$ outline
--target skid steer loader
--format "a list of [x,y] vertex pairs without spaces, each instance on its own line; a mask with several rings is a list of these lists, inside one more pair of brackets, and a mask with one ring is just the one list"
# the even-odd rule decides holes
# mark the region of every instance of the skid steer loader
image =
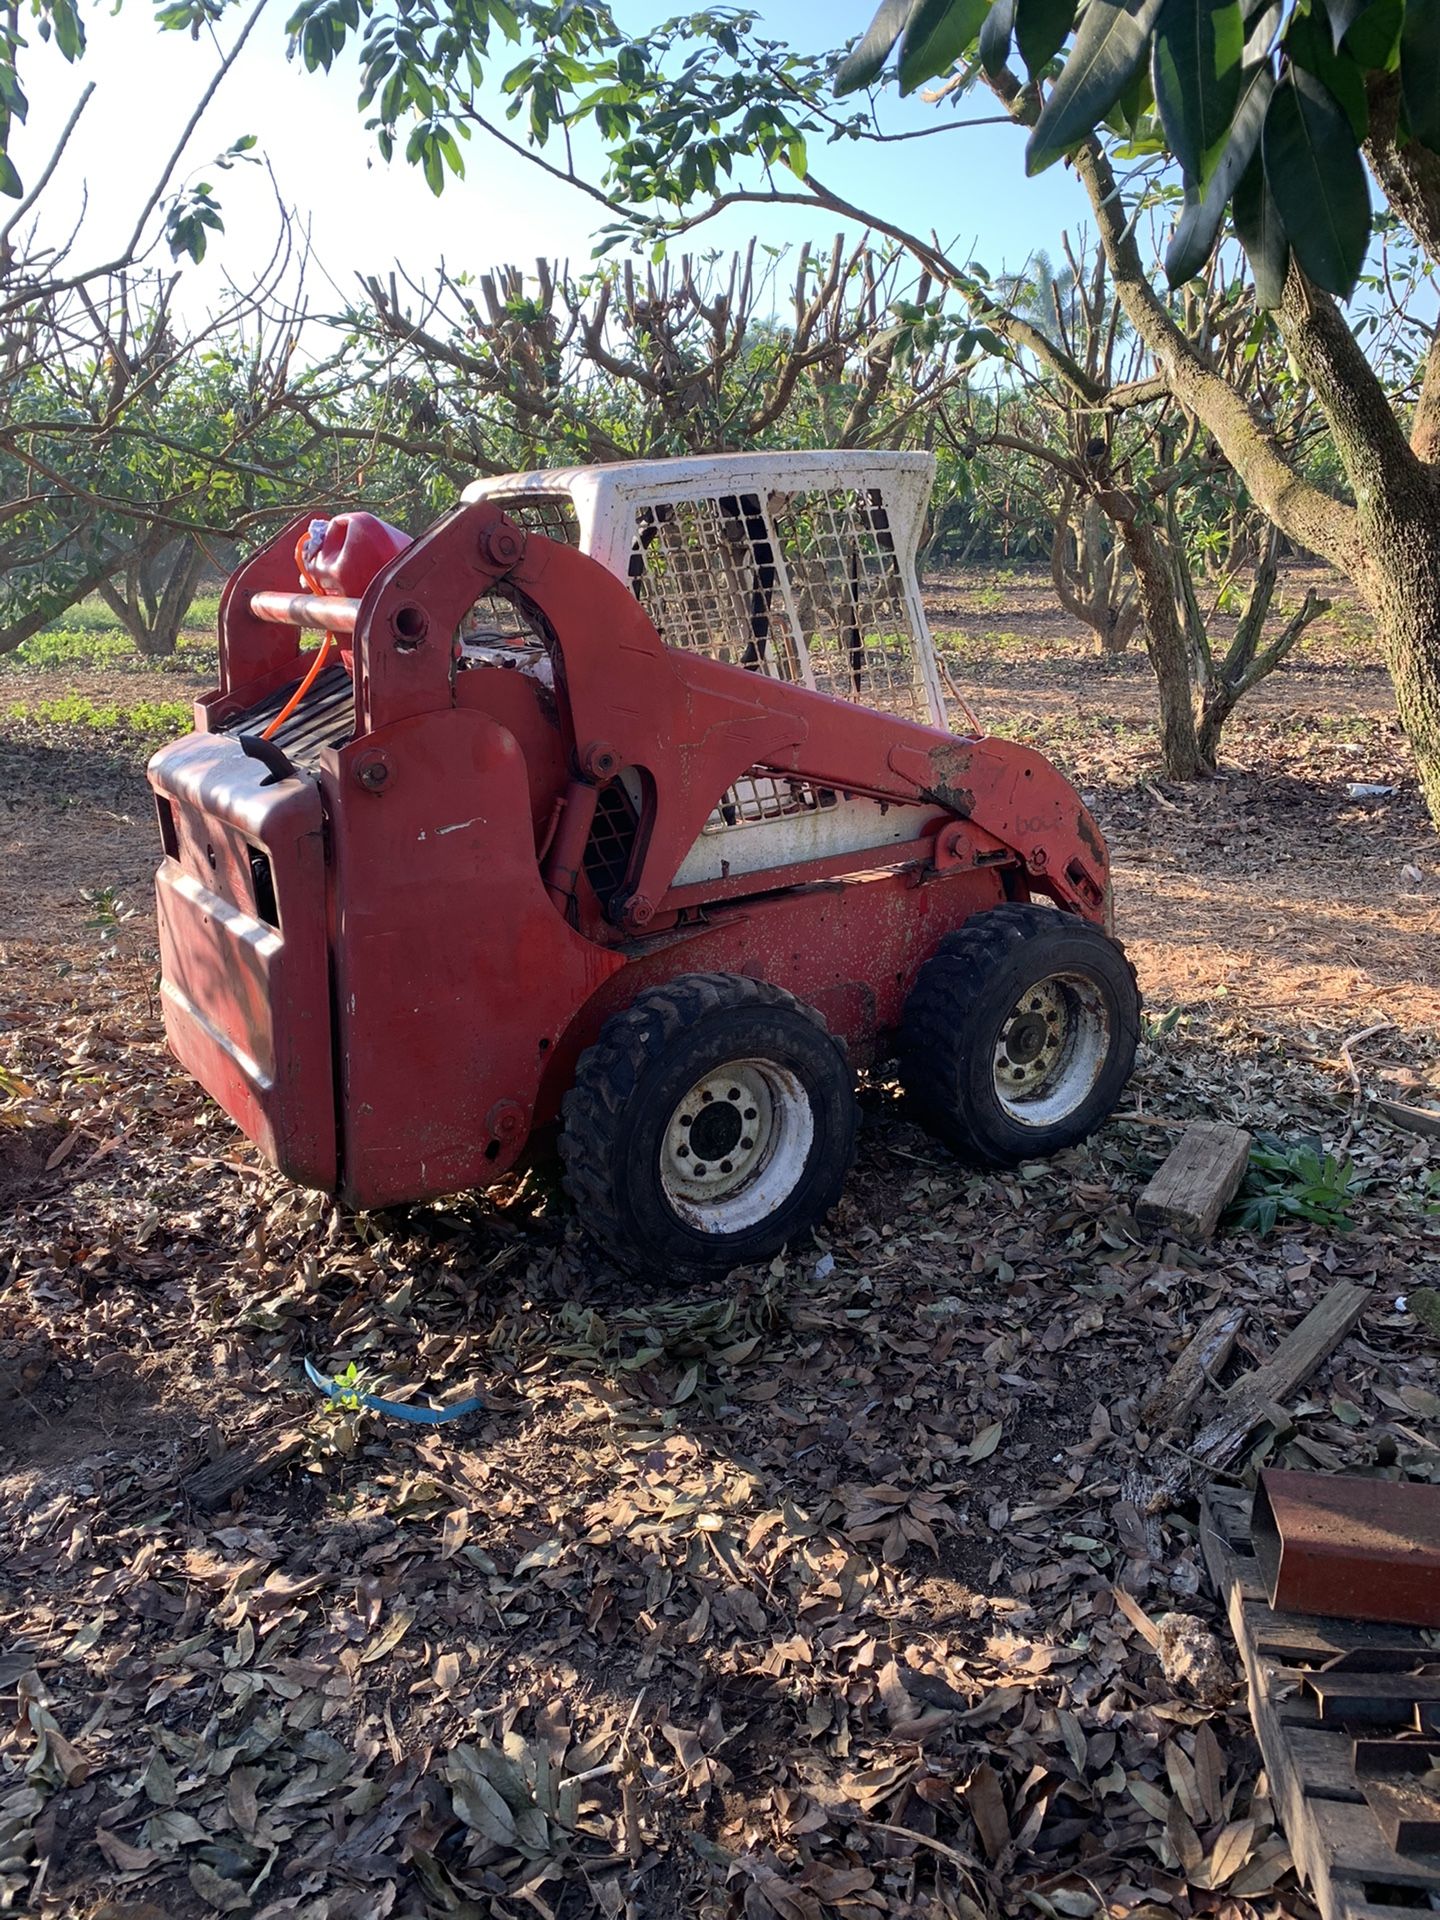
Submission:
[[853,1153],[856,1069],[894,1056],[915,1113],[959,1155],[991,1166],[1049,1154],[1082,1138],[1110,1113],[1131,1070],[1139,1025],[1134,974],[1112,934],[1107,848],[1079,795],[1039,753],[950,725],[914,566],[932,464],[924,454],[811,452],[654,461],[486,479],[415,540],[361,514],[295,522],[233,574],[220,605],[219,686],[196,704],[195,730],[150,761],[163,850],[158,891],[165,1027],[177,1057],[284,1173],[365,1209],[494,1184],[556,1126],[565,1182],[585,1226],[630,1266],[682,1277],[761,1259],[806,1233],[837,1200]]

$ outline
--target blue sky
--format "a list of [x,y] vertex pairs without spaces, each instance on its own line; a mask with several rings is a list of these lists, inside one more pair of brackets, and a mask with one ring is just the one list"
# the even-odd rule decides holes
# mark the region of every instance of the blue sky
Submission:
[[[397,261],[418,278],[443,257],[450,269],[479,271],[508,261],[526,265],[541,253],[584,264],[604,209],[477,135],[467,150],[467,175],[435,200],[415,169],[380,160],[356,110],[353,72],[311,76],[285,58],[285,0],[273,0],[194,137],[187,173],[216,183],[228,229],[192,286],[187,306],[218,297],[224,272],[241,280],[269,255],[276,228],[273,190],[258,167],[216,176],[203,163],[241,134],[256,134],[285,201],[310,225],[315,260],[311,298],[325,305],[324,275],[348,293],[358,271],[385,272]],[[80,257],[99,258],[128,226],[218,60],[212,45],[154,29],[147,6],[133,2],[115,14],[98,9],[89,15],[90,51],[79,68],[68,68],[50,48],[34,45],[22,70],[32,104],[29,126],[17,132],[13,152],[27,184],[38,172],[86,79],[98,86],[46,201],[56,222],[85,208]],[[1036,249],[1055,252],[1063,228],[1077,229],[1086,213],[1079,187],[1062,167],[1030,182],[1022,174],[1023,135],[1009,126],[987,126],[879,148],[811,149],[811,165],[836,191],[926,232],[932,227],[991,268],[1019,268]],[[766,31],[808,50],[841,42],[869,22],[870,1],[761,0]],[[704,228],[704,246],[734,245],[755,231],[767,242],[829,241],[838,223],[803,209],[738,209]],[[893,130],[983,113],[978,101],[959,112],[891,99],[885,124]],[[621,22],[635,31],[668,16],[676,7],[619,0]]]

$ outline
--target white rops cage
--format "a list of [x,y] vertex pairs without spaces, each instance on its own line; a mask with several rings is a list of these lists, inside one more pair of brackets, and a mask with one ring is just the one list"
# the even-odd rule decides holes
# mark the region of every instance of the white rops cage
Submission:
[[[732,454],[508,474],[471,483],[463,498],[495,502],[526,529],[575,544],[632,587],[665,643],[904,718],[949,726],[914,563],[934,473],[934,457],[923,453],[817,451],[800,453]],[[675,880],[681,884],[712,877],[724,863],[726,870],[762,871],[810,853],[898,843],[913,829],[899,810],[756,767],[725,794]],[[749,828],[739,857],[733,830]],[[489,628],[490,614],[477,608],[481,631]]]
[[463,497],[495,501],[524,527],[575,544],[632,586],[666,643],[909,718],[945,725],[944,703],[915,573],[915,556],[934,471],[933,457],[923,453],[821,451],[658,460],[507,475],[473,482]]

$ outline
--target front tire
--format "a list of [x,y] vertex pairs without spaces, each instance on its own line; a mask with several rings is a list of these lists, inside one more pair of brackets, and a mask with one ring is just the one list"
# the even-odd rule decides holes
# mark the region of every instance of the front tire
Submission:
[[1096,927],[1057,910],[1015,903],[983,911],[942,941],[936,955],[921,968],[903,1015],[897,1050],[901,1083],[921,1121],[962,1159],[991,1167],[1047,1156],[1087,1137],[1114,1109],[1134,1067],[1141,1009],[1134,971],[1120,946]]
[[778,987],[743,976],[694,973],[642,993],[631,1007],[613,1016],[578,1063],[575,1084],[563,1102],[560,1145],[565,1187],[587,1227],[622,1265],[683,1281],[763,1260],[809,1230],[837,1202],[853,1153],[856,1119],[852,1080],[843,1052],[817,1013]]

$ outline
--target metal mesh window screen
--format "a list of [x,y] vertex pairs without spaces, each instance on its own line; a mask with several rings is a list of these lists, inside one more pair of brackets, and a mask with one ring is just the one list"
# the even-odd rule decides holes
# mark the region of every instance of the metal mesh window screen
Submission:
[[628,570],[634,590],[665,643],[794,682],[803,678],[776,561],[774,532],[762,497],[755,492],[641,506]]
[[911,718],[929,720],[930,701],[913,632],[900,557],[879,490],[830,489],[770,497],[771,517],[817,689],[835,696]]
[[510,497],[494,497],[494,503],[500,506],[507,516],[527,532],[534,532],[560,543],[578,547],[580,543],[580,529],[574,503],[568,495],[537,496],[518,495]]
[[724,795],[701,831],[714,834],[735,828],[827,810],[836,806],[838,797],[833,789],[816,786],[809,782],[756,769],[740,778]]

